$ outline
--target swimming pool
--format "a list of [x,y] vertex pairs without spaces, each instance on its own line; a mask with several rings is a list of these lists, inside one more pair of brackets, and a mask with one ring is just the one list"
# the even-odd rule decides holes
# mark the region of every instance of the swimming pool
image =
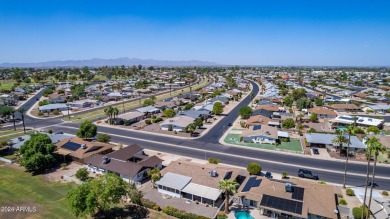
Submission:
[[244,211],[242,211],[235,213],[235,215],[236,219],[254,219],[250,214]]
[[343,131],[347,128],[343,126],[340,126],[338,129],[338,130]]

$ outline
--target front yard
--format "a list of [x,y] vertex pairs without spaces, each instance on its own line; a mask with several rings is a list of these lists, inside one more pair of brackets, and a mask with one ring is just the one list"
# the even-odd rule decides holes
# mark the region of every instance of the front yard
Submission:
[[271,150],[279,150],[297,153],[301,153],[303,152],[300,141],[299,139],[294,139],[290,138],[290,142],[282,142],[279,144],[275,146],[276,145],[266,144],[250,143],[244,142],[240,142],[240,134],[229,134],[225,137],[224,142],[226,143],[239,146],[244,146],[248,147],[264,149]]

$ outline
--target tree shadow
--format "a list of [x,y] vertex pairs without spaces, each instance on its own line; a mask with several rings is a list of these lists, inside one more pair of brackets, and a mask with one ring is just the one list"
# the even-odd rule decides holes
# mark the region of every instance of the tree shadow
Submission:
[[141,206],[131,205],[127,205],[123,207],[115,207],[103,212],[98,212],[98,213],[94,215],[94,218],[102,219],[109,218],[123,219],[127,218],[138,219],[142,219],[147,218],[148,213],[149,215],[149,211],[148,209]]

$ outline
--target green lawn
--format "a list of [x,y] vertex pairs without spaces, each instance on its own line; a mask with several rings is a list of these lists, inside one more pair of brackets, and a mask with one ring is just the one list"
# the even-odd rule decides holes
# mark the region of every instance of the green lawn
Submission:
[[[0,206],[21,206],[36,207],[36,212],[27,214],[25,215],[34,218],[75,218],[67,211],[67,204],[65,199],[66,193],[76,185],[72,183],[65,184],[49,182],[45,180],[43,176],[31,176],[31,174],[18,170],[6,167],[0,167]],[[12,219],[12,214],[8,212],[7,217]]]
[[[2,131],[0,131],[0,142],[9,140],[10,139],[25,135],[22,129],[17,129],[15,132],[12,128],[12,130]],[[27,134],[31,132],[26,130]]]
[[14,83],[13,81],[0,81],[0,91],[5,90],[10,90],[12,87]]
[[288,151],[297,153],[301,153],[302,151],[301,145],[299,139],[290,139],[290,142],[283,142],[277,146],[268,144],[264,144],[250,143],[240,142],[240,136],[242,135],[236,134],[228,134],[224,140],[224,142],[235,145],[256,148],[271,150],[275,150],[279,149],[284,151]]
[[[71,121],[75,121],[87,119],[89,120],[93,120],[101,118],[105,118],[106,116],[104,112],[104,107],[103,109],[95,110],[90,112],[82,113],[70,118]],[[158,101],[163,100],[172,96],[176,96],[182,93],[189,92],[190,88],[188,87],[186,88],[174,91],[173,90],[171,96],[170,93],[163,94],[156,96],[156,101]],[[144,97],[141,101],[137,100],[125,103],[124,106],[125,111],[126,111],[137,108],[142,106],[144,99],[148,99]],[[209,83],[206,79],[200,83],[192,86],[193,91],[197,89],[201,88],[205,86]],[[121,102],[120,101],[116,104],[112,106],[114,106],[118,108],[121,113],[123,110],[123,106]],[[67,117],[63,119],[65,120],[69,119]]]

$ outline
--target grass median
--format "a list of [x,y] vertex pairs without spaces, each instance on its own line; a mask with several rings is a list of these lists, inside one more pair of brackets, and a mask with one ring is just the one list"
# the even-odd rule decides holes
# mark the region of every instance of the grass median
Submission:
[[[107,116],[104,112],[104,108],[84,113],[82,113],[75,115],[70,118],[70,121],[75,121],[86,120],[86,119],[90,120],[94,120],[104,118]],[[118,107],[119,111],[122,112],[123,110],[127,111],[140,107],[142,107],[143,103],[144,100],[149,98],[144,98],[140,100],[136,100],[129,102],[123,104],[119,102],[119,103],[112,105],[113,106]],[[169,92],[164,94],[156,95],[156,101],[160,101],[166,99],[170,97],[176,96],[190,91],[190,90],[189,86],[180,90],[172,91],[171,94]],[[209,84],[209,81],[205,80],[198,84],[196,84],[191,86],[193,91],[204,87],[208,84]],[[68,120],[68,118],[64,118],[64,120]]]

